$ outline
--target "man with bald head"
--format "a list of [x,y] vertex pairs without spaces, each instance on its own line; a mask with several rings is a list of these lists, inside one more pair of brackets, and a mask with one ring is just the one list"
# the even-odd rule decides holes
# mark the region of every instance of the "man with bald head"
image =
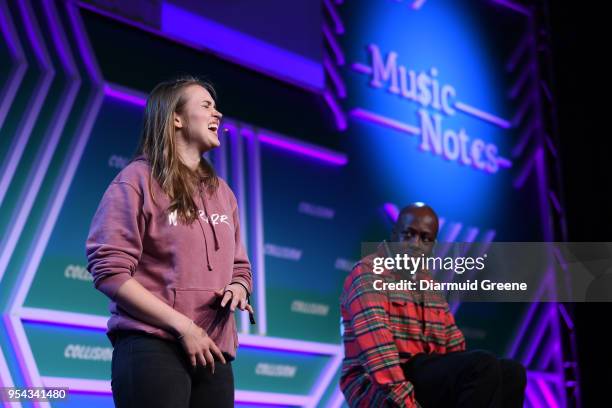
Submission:
[[413,203],[401,210],[391,235],[391,246],[384,242],[378,247],[377,252],[366,257],[357,263],[345,281],[340,301],[344,331],[344,355],[340,386],[350,407],[500,407],[517,408],[523,406],[526,376],[524,367],[512,360],[500,359],[487,351],[467,351],[463,334],[456,325],[447,303],[442,297],[416,291],[378,290],[374,282],[381,279],[391,283],[405,279],[432,279],[428,270],[419,270],[413,275],[405,271],[385,270],[380,274],[373,273],[374,257],[393,257],[397,252],[412,256],[431,255],[436,242],[439,226],[438,217],[432,208],[422,203]]

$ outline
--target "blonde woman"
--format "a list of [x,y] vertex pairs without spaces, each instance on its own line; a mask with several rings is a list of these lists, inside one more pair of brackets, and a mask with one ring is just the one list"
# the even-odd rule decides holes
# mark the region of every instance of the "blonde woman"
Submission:
[[248,299],[253,288],[250,263],[241,239],[236,198],[226,182],[220,178],[202,155],[220,145],[218,132],[222,115],[217,109],[214,90],[211,85],[191,76],[157,84],[147,99],[142,133],[137,155],[113,180],[104,194],[93,219],[86,245],[89,272],[93,275],[95,287],[111,299],[107,334],[114,348],[112,362],[112,390],[116,407],[234,407],[234,382],[231,361],[235,358],[238,340],[233,312],[236,308],[254,313]]

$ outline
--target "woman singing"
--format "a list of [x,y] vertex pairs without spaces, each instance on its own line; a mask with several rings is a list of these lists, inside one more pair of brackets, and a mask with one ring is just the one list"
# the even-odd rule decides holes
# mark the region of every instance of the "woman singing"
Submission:
[[218,130],[222,116],[216,106],[214,89],[193,76],[161,83],[154,88],[147,100],[142,133],[137,155],[112,181],[105,192],[93,219],[86,245],[89,272],[93,275],[95,287],[111,299],[107,334],[114,348],[112,360],[112,396],[117,407],[234,407],[234,383],[231,362],[236,354],[238,339],[233,313],[236,308],[254,313],[248,301],[253,287],[250,263],[241,240],[236,198],[226,182],[218,177],[202,154],[220,145]]

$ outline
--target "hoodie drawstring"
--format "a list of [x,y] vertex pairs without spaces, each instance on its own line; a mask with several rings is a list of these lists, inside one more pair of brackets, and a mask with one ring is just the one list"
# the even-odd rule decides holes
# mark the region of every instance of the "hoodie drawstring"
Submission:
[[[207,201],[203,194],[201,186],[199,189],[200,193],[200,197],[204,208],[205,216],[212,230],[214,239],[215,251],[219,250],[220,247],[218,239],[215,228],[209,216],[209,211],[207,205]],[[199,218],[198,219],[201,228],[204,235],[206,252],[208,270],[210,271],[213,269],[210,262],[210,256],[204,228]]]
[[205,251],[206,255],[207,267],[210,272],[212,269],[212,267],[210,261],[210,256],[208,247],[208,243],[205,236],[205,232],[201,221],[198,217],[198,222],[202,230],[202,232],[204,236]]
[[201,196],[203,203],[205,212],[205,216],[207,217],[209,225],[211,226],[213,233],[214,240],[215,246],[215,250],[219,250],[220,246],[218,240],[215,227],[214,228],[214,224],[212,221],[209,216],[209,211],[207,205],[207,200],[202,196]]

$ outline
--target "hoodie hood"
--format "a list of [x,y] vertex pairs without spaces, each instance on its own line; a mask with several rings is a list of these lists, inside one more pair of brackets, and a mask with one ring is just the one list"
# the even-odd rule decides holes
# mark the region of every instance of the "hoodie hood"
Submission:
[[[195,202],[199,210],[200,210],[199,206],[201,205],[203,209],[206,221],[211,219],[211,214],[207,204],[209,197],[206,197],[208,193],[205,184],[202,182],[197,185],[197,192],[200,203],[196,199]],[[211,263],[211,258],[210,249],[211,245],[208,241],[204,228],[203,222],[199,217],[197,220],[200,226],[204,238],[205,252],[207,265],[207,269],[212,272],[213,266]],[[213,222],[208,222],[212,231],[214,251],[218,251],[220,249],[220,245],[215,226]],[[132,161],[142,161],[149,164],[149,160],[142,154],[135,157]]]

